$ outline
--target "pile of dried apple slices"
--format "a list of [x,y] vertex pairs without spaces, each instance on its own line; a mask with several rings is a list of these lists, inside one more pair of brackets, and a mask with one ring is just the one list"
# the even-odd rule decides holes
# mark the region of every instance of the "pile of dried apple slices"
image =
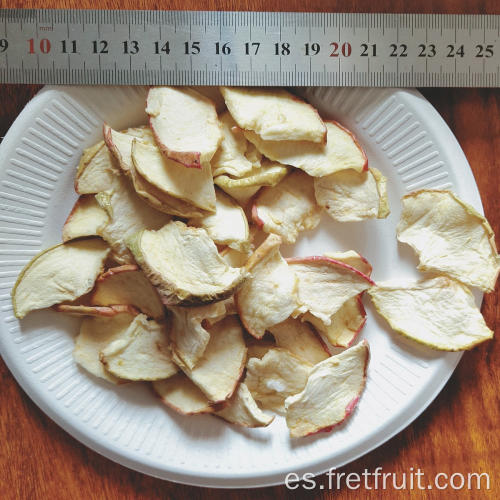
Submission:
[[500,265],[491,227],[475,210],[448,191],[422,190],[405,196],[397,237],[417,252],[425,279],[412,283],[373,283],[370,264],[354,250],[341,252],[326,248],[322,255],[283,259],[279,246],[296,242],[300,232],[316,228],[323,212],[337,221],[360,221],[370,218],[385,218],[389,213],[385,177],[376,169],[368,167],[368,159],[352,133],[336,122],[323,120],[313,107],[284,89],[151,87],[146,107],[150,125],[118,131],[104,123],[102,141],[84,151],[76,173],[75,189],[79,197],[62,230],[62,243],[40,253],[22,271],[12,291],[13,308],[18,319],[33,310],[51,307],[57,312],[83,316],[73,355],[76,362],[90,373],[114,383],[149,381],[165,405],[185,415],[208,413],[249,428],[269,425],[276,413],[285,417],[292,438],[332,429],[352,413],[363,391],[369,359],[368,343],[357,338],[367,319],[361,298],[366,289],[375,306],[397,332],[439,350],[465,350],[492,336],[473,300],[469,285],[489,292],[494,288]]

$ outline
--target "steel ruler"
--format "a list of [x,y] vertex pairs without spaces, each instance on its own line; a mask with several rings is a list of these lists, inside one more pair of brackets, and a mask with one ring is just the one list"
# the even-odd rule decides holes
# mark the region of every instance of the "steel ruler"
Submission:
[[57,10],[38,10],[0,9],[0,83],[103,84],[241,85],[326,86],[391,86],[498,87],[500,83],[500,16],[472,15],[294,13],[258,12]]

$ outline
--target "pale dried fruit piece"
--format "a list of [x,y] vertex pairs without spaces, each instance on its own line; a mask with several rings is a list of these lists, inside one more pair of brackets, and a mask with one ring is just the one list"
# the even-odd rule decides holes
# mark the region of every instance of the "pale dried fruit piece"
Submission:
[[162,192],[173,198],[180,200],[205,211],[214,212],[216,208],[216,200],[211,169],[209,163],[203,163],[199,169],[186,171],[177,162],[165,158],[156,146],[135,141],[132,146],[132,158],[134,167],[141,176]]
[[79,194],[92,194],[107,190],[112,188],[117,177],[120,176],[120,170],[115,160],[103,141],[100,142],[89,148],[84,150],[78,167],[74,185],[75,191]]
[[290,172],[290,168],[278,163],[266,161],[262,163],[261,167],[255,168],[243,177],[239,178],[233,178],[227,175],[220,175],[214,178],[214,183],[239,202],[240,204],[245,205],[259,190],[262,186],[275,186]]
[[253,132],[245,131],[245,137],[256,146],[261,153],[272,160],[304,170],[308,174],[314,177],[322,177],[346,169],[353,169],[359,172],[368,169],[368,162],[365,154],[351,133],[336,122],[328,121],[326,125],[327,129],[327,141],[325,145],[302,141],[266,141]]
[[487,292],[493,291],[500,269],[500,258],[497,251],[494,233],[487,220],[471,206],[461,200],[450,191],[430,190],[421,190],[408,194],[401,199],[403,207],[400,221],[397,227],[398,240],[411,246],[419,257],[418,270],[443,272],[467,285],[477,287]]
[[167,379],[153,382],[152,387],[164,404],[179,413],[185,415],[191,415],[203,413],[212,413],[214,409],[210,406],[210,402],[200,389],[183,373],[177,373]]
[[218,114],[223,113],[226,109],[225,101],[222,95],[218,86],[196,86],[194,90],[199,93],[206,97],[213,103]]
[[100,316],[84,318],[81,324],[80,332],[76,339],[73,355],[75,362],[94,375],[112,382],[119,383],[119,379],[107,371],[99,358],[100,351],[113,341],[123,336],[135,318],[137,313],[133,308],[129,308],[127,312],[123,312],[110,317],[100,317]]
[[78,304],[59,304],[52,307],[55,311],[75,316],[86,316],[107,317],[111,317],[124,312],[131,312],[134,314],[139,314],[132,306],[126,305],[98,306],[93,306]]
[[128,380],[160,380],[168,378],[178,372],[178,368],[172,360],[169,347],[166,327],[154,320],[148,320],[144,314],[139,314],[134,319],[126,331],[103,348],[100,352],[100,360],[104,365],[107,371],[117,377]]
[[370,278],[372,271],[372,267],[370,263],[361,255],[357,252],[353,250],[342,252],[325,252],[324,255],[330,258],[344,263],[353,267]]
[[395,331],[418,342],[438,350],[455,351],[469,349],[480,343],[493,337],[493,332],[486,325],[483,317],[475,304],[473,295],[466,286],[454,280],[444,276],[433,278],[411,283],[383,283],[371,288],[368,292],[376,309],[388,322]]
[[179,87],[153,87],[148,92],[146,112],[150,117],[150,124],[161,151],[165,156],[188,167],[198,168],[209,163],[216,151],[222,139],[222,134],[215,107],[211,100],[192,89]]
[[154,144],[154,137],[150,129],[145,127],[129,129],[123,132],[118,132],[114,130],[105,123],[103,126],[103,136],[107,147],[116,159],[124,173],[128,174],[132,166],[132,158],[131,154],[133,141],[135,140],[146,143]]
[[361,295],[349,299],[331,316],[329,325],[327,325],[320,319],[308,312],[303,315],[301,319],[312,324],[323,337],[326,338],[331,345],[337,347],[350,347],[353,343],[362,329],[366,322],[366,313],[361,300]]
[[192,226],[204,228],[213,241],[220,245],[225,245],[238,251],[245,252],[250,247],[250,236],[248,222],[245,214],[242,208],[231,198],[222,191],[217,189],[216,196],[216,210],[215,214],[210,214],[200,218],[193,218],[189,219],[188,224]]
[[252,209],[252,217],[255,223],[266,232],[277,234],[282,237],[284,242],[294,244],[300,231],[313,229],[319,224],[321,215],[321,208],[317,206],[314,195],[313,178],[301,171],[296,170],[286,177],[275,187],[262,189],[255,200]]
[[137,232],[144,229],[158,229],[170,221],[170,217],[153,209],[136,195],[133,188],[125,178],[120,178],[111,190],[101,192],[96,195],[96,199],[101,207],[106,211],[110,219],[109,223],[100,229],[100,234],[111,246],[115,254],[115,258],[122,264],[133,263],[133,259],[125,244],[126,239]]
[[334,219],[341,222],[352,221],[358,221],[371,218],[386,218],[389,214],[386,186],[386,179],[377,169],[371,168],[366,171],[360,172],[350,169],[342,170],[326,176],[314,179],[314,191],[317,202]]
[[267,415],[258,407],[248,388],[244,383],[240,383],[237,390],[228,402],[226,407],[219,411],[215,412],[216,415],[231,423],[245,427],[251,428],[268,426],[274,419],[274,416]]
[[311,256],[313,257],[293,258],[286,259],[290,269],[298,277],[297,300],[299,305],[296,311],[297,314],[309,312],[321,320],[326,325],[331,324],[331,318],[347,300],[359,294],[374,284],[370,278],[354,268],[342,262],[334,260],[324,256]]
[[164,304],[169,305],[199,305],[216,301],[230,296],[246,276],[245,269],[230,268],[220,256],[214,243],[204,229],[189,227],[179,221],[173,221],[156,231],[141,231],[128,241],[129,246],[138,263],[148,278],[157,288]]
[[109,247],[99,238],[93,238],[82,240],[77,240],[57,245],[43,251],[33,258],[20,273],[11,293],[14,313],[17,318],[22,319],[31,311],[48,307],[66,301],[72,301],[85,294],[91,290],[97,277],[103,269],[104,262],[109,252]]
[[159,320],[164,319],[165,314],[163,305],[157,291],[137,265],[125,265],[109,269],[98,278],[96,282],[95,288],[90,299],[91,304],[99,306],[107,306],[119,304],[129,304],[134,306],[149,317]]
[[224,174],[239,178],[249,174],[255,166],[260,166],[260,161],[257,165],[246,156],[246,152],[248,147],[248,143],[241,129],[236,127],[236,123],[227,111],[220,118],[222,129],[222,141],[219,148],[215,154],[211,161],[212,172],[214,177]]
[[287,320],[269,328],[269,330],[276,340],[276,345],[287,350],[293,354],[313,364],[320,362],[330,356],[328,348],[314,330],[314,328],[308,323],[303,322],[298,319],[288,318]]
[[197,385],[213,404],[223,403],[232,396],[243,373],[246,359],[246,348],[243,338],[243,332],[237,317],[231,314],[208,329],[210,335],[210,339],[203,355],[192,370],[182,367],[187,376]]
[[297,306],[296,298],[297,278],[279,252],[279,247],[282,239],[275,235],[270,235],[257,249],[249,259],[245,267],[251,274],[236,293],[235,298],[237,308],[243,324],[250,334],[260,339],[265,333],[266,329],[283,321],[290,316]]
[[287,397],[299,393],[305,386],[313,365],[284,349],[276,348],[269,350],[262,359],[252,358],[248,360],[245,382],[256,401],[265,409],[274,411],[280,414],[284,414],[284,402]]
[[63,242],[82,237],[91,236],[97,236],[100,228],[104,226],[109,220],[109,218],[105,210],[100,207],[93,194],[80,196],[74,206],[63,227],[62,236]]
[[235,87],[221,87],[221,91],[229,111],[240,127],[247,130],[252,130],[265,140],[286,141],[311,141],[317,143],[324,143],[326,139],[326,127],[316,110],[309,104],[283,89],[270,89]]
[[195,365],[204,353],[210,339],[210,335],[205,327],[207,323],[215,323],[220,320],[227,314],[226,301],[220,301],[206,306],[196,307],[169,307],[172,314],[172,322],[170,332],[171,348],[176,360],[179,365],[185,366],[189,369],[193,369]]
[[367,342],[363,341],[335,356],[329,358],[314,366],[308,377],[306,386],[300,393],[288,397],[285,402],[286,422],[292,438],[307,436],[319,432],[328,432],[341,423],[352,413],[358,402],[366,381],[366,371],[369,359],[369,348]]

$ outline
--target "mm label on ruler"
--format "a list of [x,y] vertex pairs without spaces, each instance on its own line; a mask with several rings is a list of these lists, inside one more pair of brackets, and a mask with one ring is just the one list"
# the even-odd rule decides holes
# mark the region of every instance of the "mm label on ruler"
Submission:
[[498,87],[500,83],[500,16],[464,15],[292,13],[176,11],[21,10],[0,9],[0,83],[98,84],[247,85],[319,86],[409,86]]

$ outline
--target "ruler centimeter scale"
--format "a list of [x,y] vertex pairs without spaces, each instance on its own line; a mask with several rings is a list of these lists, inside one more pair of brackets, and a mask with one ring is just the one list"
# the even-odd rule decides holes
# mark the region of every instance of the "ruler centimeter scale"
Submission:
[[357,86],[387,86],[498,87],[500,83],[500,16],[472,15],[374,14],[181,11],[29,10],[0,9],[0,83],[95,84],[127,85],[132,84],[210,85]]

